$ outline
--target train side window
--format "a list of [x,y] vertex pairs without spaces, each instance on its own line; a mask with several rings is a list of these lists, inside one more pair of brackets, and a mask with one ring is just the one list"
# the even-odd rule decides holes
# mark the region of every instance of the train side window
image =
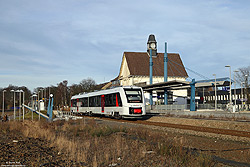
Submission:
[[72,103],[72,107],[76,107],[77,105],[77,101],[78,100],[74,99],[70,102]]
[[101,107],[101,96],[96,96],[97,104],[96,105],[97,107]]

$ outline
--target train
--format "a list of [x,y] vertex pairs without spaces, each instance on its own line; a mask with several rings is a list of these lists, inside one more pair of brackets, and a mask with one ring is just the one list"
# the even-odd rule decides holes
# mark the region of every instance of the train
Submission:
[[144,95],[143,91],[141,87],[131,86],[120,86],[122,87],[117,87],[104,90],[96,91],[97,92],[84,93],[72,96],[71,101],[71,110],[74,114],[87,115],[97,115],[106,116],[119,119],[128,118],[143,118],[146,114],[146,108]]

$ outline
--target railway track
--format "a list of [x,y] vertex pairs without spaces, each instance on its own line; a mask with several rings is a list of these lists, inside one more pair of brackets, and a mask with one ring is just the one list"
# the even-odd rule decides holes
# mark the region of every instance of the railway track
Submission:
[[[166,127],[179,129],[196,131],[199,132],[211,133],[224,135],[228,135],[233,136],[250,138],[250,132],[246,131],[242,131],[226,129],[215,128],[207,127],[196,126],[177,124],[168,123],[158,122],[153,122],[142,120],[132,120],[134,121],[128,120],[118,120],[104,117],[100,119],[106,120],[119,122],[123,122],[135,124],[146,125],[153,126]],[[88,115],[87,117],[89,117]]]

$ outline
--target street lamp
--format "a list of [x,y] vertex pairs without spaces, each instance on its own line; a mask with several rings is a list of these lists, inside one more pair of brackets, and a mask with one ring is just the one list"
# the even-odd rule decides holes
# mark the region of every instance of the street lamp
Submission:
[[[236,70],[234,72],[234,103],[235,107],[237,106],[236,101],[236,86],[235,73],[240,71]],[[237,108],[235,108],[235,109],[236,109]]]
[[231,109],[232,102],[231,91],[231,66],[230,65],[226,65],[225,67],[229,67],[229,71],[230,75],[229,73],[230,77],[230,105],[229,105]]
[[241,100],[242,104],[241,105],[241,109],[243,109],[243,86],[244,82],[241,82]]
[[21,118],[21,94],[22,90],[18,90],[15,92],[19,93],[19,122]]
[[39,118],[39,122],[40,120],[40,102],[39,95],[40,91],[38,91],[38,106]]
[[216,78],[216,74],[213,74],[214,77],[215,75],[215,111],[217,111],[217,89],[216,84],[217,86]]
[[4,92],[6,92],[6,90],[3,90],[3,104],[2,109],[3,107],[2,112],[2,118],[4,115]]
[[13,91],[14,101],[13,99],[14,103],[14,122],[15,120],[15,114],[16,116],[15,111],[15,90],[11,90],[12,93]]
[[[36,110],[36,98],[37,96],[35,91],[33,96],[32,94],[32,98],[34,105],[34,110]],[[32,112],[32,122],[33,120],[33,110]],[[34,101],[34,97],[35,99],[35,104]]]
[[246,100],[246,104],[249,104],[247,103],[248,101],[248,89],[247,91],[248,87],[248,75],[246,73],[245,78],[245,94]]
[[25,91],[23,91],[23,122],[24,120],[24,113],[25,115],[24,110],[25,98]]

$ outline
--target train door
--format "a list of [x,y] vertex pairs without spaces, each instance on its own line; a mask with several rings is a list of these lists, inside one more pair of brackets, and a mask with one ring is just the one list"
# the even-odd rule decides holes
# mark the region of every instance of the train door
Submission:
[[105,98],[104,95],[101,95],[101,112],[104,113],[105,102]]

